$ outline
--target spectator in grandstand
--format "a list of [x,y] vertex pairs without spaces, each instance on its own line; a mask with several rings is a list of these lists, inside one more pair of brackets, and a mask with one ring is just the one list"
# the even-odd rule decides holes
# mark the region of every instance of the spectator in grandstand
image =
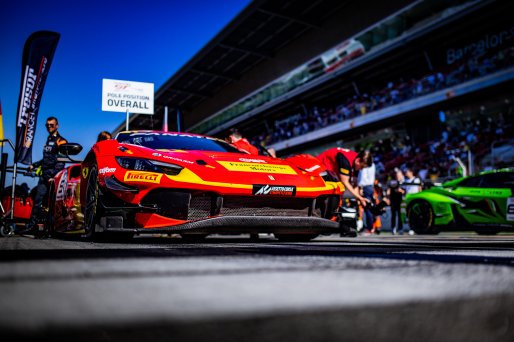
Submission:
[[[375,201],[374,200],[374,195],[375,173],[375,165],[373,162],[370,166],[363,168],[359,171],[357,183],[360,191],[363,197],[371,202]],[[365,227],[363,233],[368,234],[373,230],[373,223],[375,219],[374,215],[370,210],[368,206],[364,206],[364,219]]]
[[[401,204],[405,191],[402,187],[404,178],[402,171],[397,168],[394,171],[394,178],[388,182],[387,197],[391,210],[391,224],[392,234],[394,235],[398,234],[403,235],[403,224],[401,216]],[[398,227],[396,224],[396,219],[398,216]]]

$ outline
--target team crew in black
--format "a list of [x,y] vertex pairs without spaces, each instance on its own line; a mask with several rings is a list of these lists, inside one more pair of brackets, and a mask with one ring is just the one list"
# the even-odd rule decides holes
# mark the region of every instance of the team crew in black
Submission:
[[58,147],[63,144],[67,143],[66,139],[61,136],[58,132],[58,120],[54,117],[49,117],[46,121],[46,127],[49,134],[43,149],[43,158],[29,166],[29,171],[40,168],[40,172],[37,172],[40,178],[37,187],[34,204],[29,222],[26,227],[21,233],[30,233],[34,232],[43,212],[42,207],[43,201],[48,191],[49,184],[49,180],[55,176],[58,172],[64,168],[64,163],[58,161]]

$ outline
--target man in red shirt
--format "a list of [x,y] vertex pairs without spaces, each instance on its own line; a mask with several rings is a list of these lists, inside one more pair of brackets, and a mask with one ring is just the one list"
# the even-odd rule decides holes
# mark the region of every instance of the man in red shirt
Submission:
[[372,165],[373,161],[371,153],[368,151],[363,151],[359,153],[345,148],[331,148],[320,154],[318,158],[326,167],[328,169],[336,173],[343,184],[345,188],[345,192],[348,191],[358,200],[359,204],[365,207],[369,201],[359,194],[359,190],[351,184],[352,179],[357,176],[357,172],[361,169]]
[[[318,158],[325,167],[335,173],[344,186],[344,192],[348,191],[350,193],[355,197],[361,206],[365,207],[369,204],[369,200],[360,195],[358,188],[352,185],[352,178],[356,177],[359,170],[372,165],[373,161],[370,151],[364,151],[360,153],[347,149],[341,148],[332,148],[320,154]],[[357,236],[356,227],[349,225],[341,220],[340,225],[341,231],[340,236],[346,236],[353,237]],[[344,212],[345,208],[339,208]]]
[[251,144],[250,143],[247,139],[242,136],[237,129],[231,129],[230,133],[226,139],[225,140],[233,145],[240,150],[248,153],[254,155],[259,155],[259,152],[257,148]]

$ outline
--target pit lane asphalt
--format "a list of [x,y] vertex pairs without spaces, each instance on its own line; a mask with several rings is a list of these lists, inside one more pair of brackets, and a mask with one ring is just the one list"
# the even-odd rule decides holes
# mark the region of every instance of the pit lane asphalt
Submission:
[[143,237],[124,242],[87,242],[65,239],[38,240],[31,237],[0,238],[0,337],[2,341],[50,339],[54,341],[135,341],[144,339],[194,341],[325,341],[333,340],[372,341],[512,341],[514,333],[514,234],[484,237],[473,234],[456,233],[430,237],[381,235],[368,237],[346,238],[323,236],[308,243],[281,243],[264,234],[257,242],[240,236],[213,236],[200,243],[185,243],[180,238],[160,237]]

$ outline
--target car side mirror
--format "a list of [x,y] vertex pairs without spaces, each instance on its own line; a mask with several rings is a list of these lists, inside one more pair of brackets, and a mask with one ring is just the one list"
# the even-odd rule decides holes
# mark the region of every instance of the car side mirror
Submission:
[[58,149],[60,154],[67,155],[65,156],[75,155],[79,154],[82,150],[82,146],[80,144],[76,143],[68,143],[60,145]]

